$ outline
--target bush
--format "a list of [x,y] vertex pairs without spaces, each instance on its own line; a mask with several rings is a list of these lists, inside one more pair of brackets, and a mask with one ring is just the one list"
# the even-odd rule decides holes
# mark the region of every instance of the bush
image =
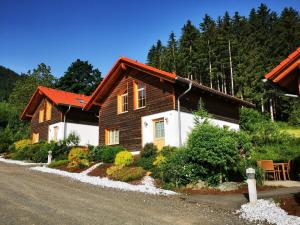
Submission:
[[74,147],[76,148],[72,148],[68,155],[69,164],[68,165],[69,168],[84,168],[89,166],[90,165],[89,160],[89,152],[87,148]]
[[292,110],[288,120],[289,124],[295,126],[300,126],[300,104],[299,102],[295,102],[292,108]]
[[32,144],[20,149],[21,150],[17,151],[12,154],[11,155],[12,158],[18,160],[33,160],[34,155],[38,152],[40,148],[40,144]]
[[127,167],[113,166],[113,168],[108,168],[107,170],[107,174],[109,177],[110,178],[114,180],[117,180],[125,182],[141,179],[146,173],[146,171],[141,167]]
[[159,174],[164,182],[172,184],[173,188],[200,180],[207,181],[212,186],[219,184],[222,180],[227,180],[232,172],[238,170],[238,163],[241,158],[241,152],[245,157],[251,149],[251,144],[248,137],[245,133],[231,131],[231,130],[216,127],[207,123],[203,123],[196,126],[188,137],[187,147],[176,150],[176,149],[165,158],[160,164],[160,169]]
[[105,163],[113,163],[117,154],[122,151],[125,150],[122,146],[108,146],[104,145],[106,146],[98,146],[94,148],[91,152],[91,157],[93,161],[102,161]]
[[56,168],[67,164],[70,162],[67,160],[57,160],[59,161],[54,161],[49,164],[48,167],[51,168]]
[[140,157],[137,161],[137,166],[144,168],[144,169],[149,171],[153,171],[155,166],[154,167],[153,163],[155,159],[155,156],[150,156],[152,157]]
[[158,151],[157,146],[152,143],[147,143],[143,148],[140,154],[142,158],[143,157],[152,157],[156,155]]
[[119,152],[116,156],[115,161],[115,165],[117,166],[121,166],[123,167],[131,165],[133,162],[134,161],[133,158],[132,154],[128,151],[123,151]]
[[13,143],[13,136],[12,132],[8,129],[2,129],[4,130],[0,130],[0,153],[8,152],[10,147]]
[[41,143],[41,144],[36,145],[37,151],[33,154],[32,159],[33,162],[42,163],[46,163],[48,159],[48,145],[50,144],[46,143]]
[[14,143],[15,148],[17,151],[27,146],[32,144],[32,141],[29,139],[22,139],[24,140],[20,140]]

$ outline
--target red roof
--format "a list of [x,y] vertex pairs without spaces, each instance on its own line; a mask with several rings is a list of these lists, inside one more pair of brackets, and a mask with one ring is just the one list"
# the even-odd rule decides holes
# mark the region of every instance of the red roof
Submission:
[[272,77],[273,77],[285,68],[296,59],[299,57],[300,57],[300,47],[299,47],[296,49],[297,50],[292,53],[284,60],[277,66],[271,71],[267,74],[265,76],[266,79],[272,79]]
[[40,102],[44,97],[46,97],[50,100],[56,105],[65,105],[69,106],[70,105],[74,107],[84,108],[84,107],[89,100],[90,100],[91,96],[86,96],[81,94],[77,94],[60,90],[39,86],[35,92],[32,96],[29,102],[25,108],[21,116],[21,119],[28,119],[32,116]]
[[277,84],[287,91],[294,94],[299,94],[299,89],[298,84],[300,76],[300,47],[297,49],[291,54],[277,66],[271,71],[267,74],[266,73],[265,78]]
[[[104,98],[110,92],[110,88],[122,73],[128,69],[128,68],[138,70],[150,75],[154,76],[172,83],[174,83],[178,80],[183,80],[177,78],[181,78],[173,73],[166,72],[145,64],[136,61],[125,57],[121,57],[117,61],[101,83],[99,85],[92,95],[90,101],[85,105],[84,109],[90,109],[94,105],[98,105],[100,104],[96,101],[100,98]],[[210,92],[212,94],[218,95],[237,102],[242,105],[249,106],[253,107],[254,105],[248,102],[218,91],[207,87],[208,88],[203,88],[206,92]],[[199,88],[199,84],[198,87],[193,81],[193,86],[196,86]]]

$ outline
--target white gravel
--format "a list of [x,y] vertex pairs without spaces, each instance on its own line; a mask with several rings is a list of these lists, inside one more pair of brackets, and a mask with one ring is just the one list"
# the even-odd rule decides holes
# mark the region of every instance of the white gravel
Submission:
[[143,180],[143,181],[141,185],[135,185],[124,182],[118,181],[114,181],[107,178],[94,177],[81,173],[72,173],[46,167],[32,167],[31,170],[54,174],[70,178],[71,179],[90,184],[103,187],[113,188],[125,191],[131,191],[157,195],[174,195],[178,193],[171,191],[158,188],[155,187],[153,183],[153,178],[149,177],[146,176]]
[[255,205],[253,205],[249,203],[242,205],[240,210],[236,212],[240,214],[240,218],[253,222],[267,222],[271,224],[282,225],[300,225],[300,217],[289,215],[282,209],[275,204],[272,200],[269,200],[259,199]]
[[26,166],[33,166],[42,165],[45,163],[34,163],[23,161],[16,160],[6,159],[1,156],[0,157],[0,162],[8,163],[10,164],[14,164]]

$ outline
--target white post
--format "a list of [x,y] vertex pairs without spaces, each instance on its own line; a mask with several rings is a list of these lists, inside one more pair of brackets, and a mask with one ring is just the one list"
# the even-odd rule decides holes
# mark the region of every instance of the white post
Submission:
[[48,151],[48,160],[47,164],[49,165],[52,161],[52,151]]
[[273,102],[271,97],[270,99],[270,109],[271,121],[274,122],[274,117],[273,106]]
[[249,169],[246,169],[246,172],[248,179],[247,178],[248,188],[249,200],[251,204],[256,204],[257,200],[257,195],[256,184],[255,173],[255,169],[251,168],[247,168]]

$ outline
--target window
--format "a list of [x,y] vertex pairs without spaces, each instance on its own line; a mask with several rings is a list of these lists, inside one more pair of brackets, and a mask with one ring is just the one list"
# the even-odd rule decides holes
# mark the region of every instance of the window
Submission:
[[33,133],[32,136],[32,142],[33,144],[39,142],[39,133]]
[[128,92],[127,89],[124,93],[118,96],[118,113],[121,113],[128,112]]
[[105,130],[105,144],[108,145],[115,145],[119,144],[119,130]]
[[155,138],[164,138],[165,136],[164,121],[163,119],[155,121],[154,122],[154,134]]
[[44,121],[44,109],[43,109],[39,111],[39,123],[45,122]]
[[51,120],[52,108],[52,104],[48,101],[46,101],[46,121]]
[[145,91],[145,87],[144,83],[140,82],[134,82],[134,108],[137,109],[142,108],[146,106],[146,100]]

